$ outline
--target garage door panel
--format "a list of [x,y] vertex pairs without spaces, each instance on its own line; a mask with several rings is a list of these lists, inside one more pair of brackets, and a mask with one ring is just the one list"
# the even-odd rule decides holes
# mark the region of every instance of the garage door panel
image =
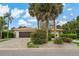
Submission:
[[30,37],[30,34],[32,33],[28,32],[19,32],[19,37],[22,38]]

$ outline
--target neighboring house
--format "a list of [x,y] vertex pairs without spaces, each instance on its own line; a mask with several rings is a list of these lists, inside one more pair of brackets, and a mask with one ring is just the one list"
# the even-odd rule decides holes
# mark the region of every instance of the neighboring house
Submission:
[[[56,29],[56,32],[55,32],[57,36],[58,38],[60,33],[61,35],[63,30],[63,29]],[[51,30],[52,34],[54,34],[54,29]]]
[[35,29],[28,27],[24,27],[26,28],[14,28],[13,31],[16,39],[17,38],[23,38],[30,37],[30,34],[34,32],[35,30]]

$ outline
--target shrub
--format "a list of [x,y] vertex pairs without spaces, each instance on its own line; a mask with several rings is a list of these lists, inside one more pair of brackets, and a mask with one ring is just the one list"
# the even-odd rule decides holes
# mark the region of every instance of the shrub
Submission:
[[64,36],[63,41],[67,43],[71,43],[72,41],[72,39],[70,38],[65,38]]
[[48,41],[51,41],[52,39],[52,34],[50,33],[48,33]]
[[79,28],[77,31],[76,29],[77,37],[78,39],[79,37]]
[[51,34],[52,38],[54,38],[54,34]]
[[77,35],[75,34],[63,34],[59,36],[61,37],[65,37],[75,39],[77,38]]
[[33,42],[28,42],[27,45],[28,48],[39,48],[39,46],[32,43]]
[[14,36],[13,32],[9,32],[9,38],[14,38]]
[[7,32],[2,32],[2,38],[7,38]]
[[63,40],[60,38],[56,38],[54,41],[55,44],[63,44]]
[[[2,38],[7,38],[7,33],[8,32],[2,32]],[[13,32],[9,32],[9,37],[8,38],[14,38],[14,36]]]
[[31,41],[35,44],[42,44],[47,42],[46,39],[46,32],[42,30],[37,30],[37,31],[31,34]]
[[48,33],[48,41],[49,41],[53,40],[51,39],[54,38],[54,34]]

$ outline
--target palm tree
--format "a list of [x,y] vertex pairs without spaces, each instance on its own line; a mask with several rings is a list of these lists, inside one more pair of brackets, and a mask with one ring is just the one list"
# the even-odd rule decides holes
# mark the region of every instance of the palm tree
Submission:
[[43,14],[39,11],[38,7],[39,9],[40,5],[36,3],[32,4],[28,4],[30,5],[29,9],[29,13],[32,17],[36,17],[37,19],[37,24],[38,30],[40,26],[39,27],[40,21],[42,18],[41,19],[42,15],[40,14]]
[[58,15],[62,13],[63,7],[64,6],[60,3],[37,3],[39,4],[36,3],[34,4],[30,4],[29,11],[30,15],[37,18],[38,22],[39,20],[44,21],[47,23],[45,24],[47,36],[47,42],[48,40],[48,24],[49,20],[53,20],[54,22],[54,30],[56,33],[55,20],[58,16]]
[[8,27],[7,34],[7,39],[9,36],[9,25],[12,21],[13,17],[12,18],[11,13],[6,13],[4,16],[4,18],[6,22]]
[[0,17],[0,38],[2,38],[2,33],[3,27],[5,24],[4,18],[1,16]]

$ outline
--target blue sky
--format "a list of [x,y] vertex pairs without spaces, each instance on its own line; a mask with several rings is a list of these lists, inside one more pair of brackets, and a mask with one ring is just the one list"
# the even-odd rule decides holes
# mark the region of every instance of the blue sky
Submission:
[[[0,16],[4,16],[2,15],[5,14],[7,12],[11,12],[11,16],[14,17],[14,18],[11,24],[10,23],[10,28],[14,27],[25,26],[30,27],[34,27],[34,29],[37,25],[37,22],[35,16],[34,18],[30,16],[28,12],[29,4],[25,3],[11,3],[1,4],[0,2]],[[56,23],[60,25],[64,24],[69,21],[70,21],[78,16],[79,16],[79,3],[63,3],[64,6],[62,14],[60,15],[59,16],[56,20]]]

